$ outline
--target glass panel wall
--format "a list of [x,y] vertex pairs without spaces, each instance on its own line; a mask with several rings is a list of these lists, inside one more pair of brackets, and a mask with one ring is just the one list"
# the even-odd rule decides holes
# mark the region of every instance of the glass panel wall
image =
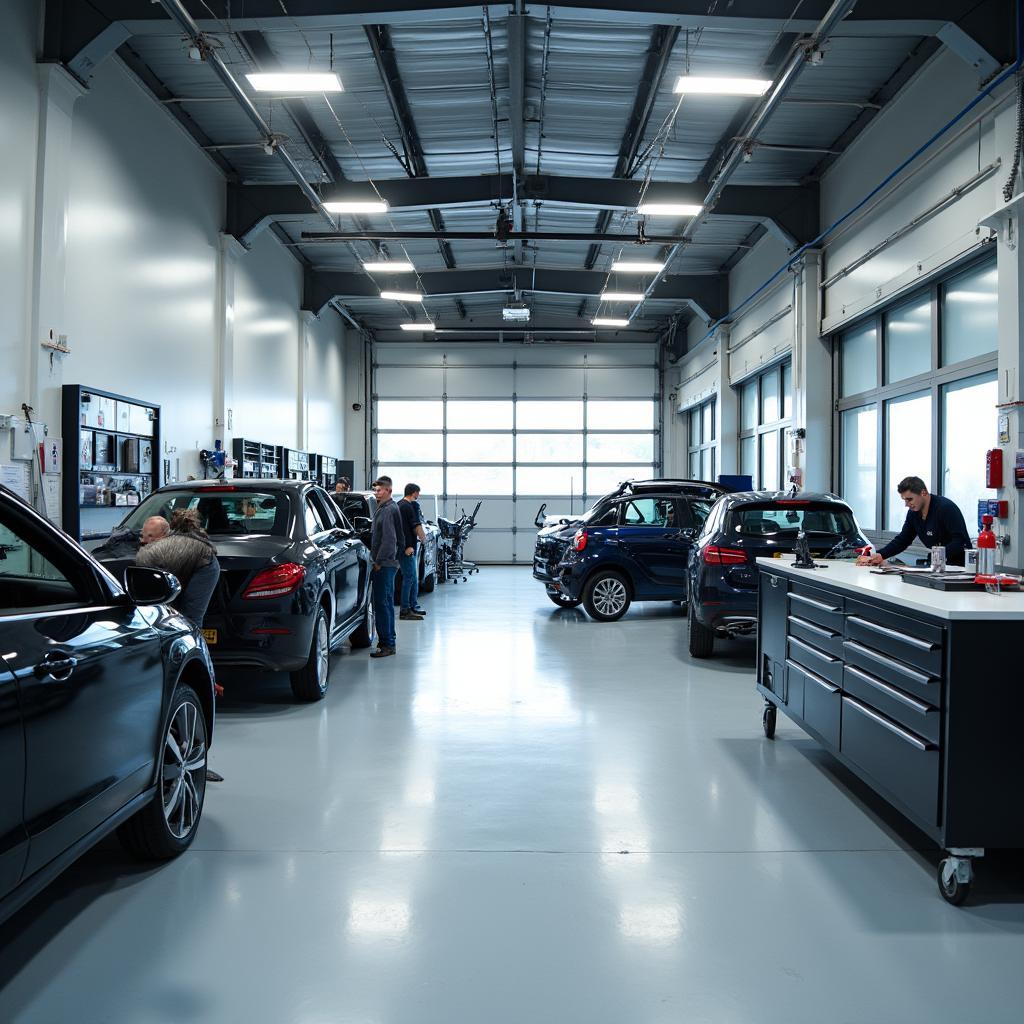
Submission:
[[741,414],[741,427],[739,441],[739,455],[740,473],[751,475],[754,489],[779,490],[786,487],[784,448],[786,432],[791,423],[792,411],[792,364],[787,359],[785,363],[771,367],[739,387],[739,399]]
[[714,482],[717,465],[716,441],[717,437],[717,399],[712,397],[690,411],[688,419],[689,428],[688,445],[688,462],[690,478]]
[[873,405],[842,412],[841,469],[841,493],[850,504],[862,528],[876,529],[876,496],[878,483],[877,462],[877,408]]

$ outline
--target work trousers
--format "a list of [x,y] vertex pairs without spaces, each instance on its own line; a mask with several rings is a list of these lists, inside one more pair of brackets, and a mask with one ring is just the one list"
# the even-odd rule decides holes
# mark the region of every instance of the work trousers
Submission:
[[401,600],[400,604],[402,612],[411,610],[418,607],[418,567],[415,547],[412,555],[404,555],[404,548],[400,558],[402,578]]
[[372,592],[379,646],[395,649],[396,645],[394,594],[394,583],[397,570],[396,566],[382,566],[371,574]]

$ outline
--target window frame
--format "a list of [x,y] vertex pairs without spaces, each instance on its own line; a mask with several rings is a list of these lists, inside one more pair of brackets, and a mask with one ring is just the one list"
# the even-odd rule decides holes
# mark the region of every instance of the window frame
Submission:
[[[837,399],[834,403],[833,432],[832,489],[842,497],[843,468],[842,417],[848,410],[874,406],[876,418],[876,468],[878,484],[875,497],[875,528],[863,532],[880,547],[896,536],[898,532],[885,529],[885,489],[888,472],[888,403],[915,393],[928,393],[930,400],[932,449],[921,473],[931,493],[942,494],[943,477],[942,470],[945,425],[942,414],[942,396],[945,388],[969,378],[998,371],[998,350],[942,366],[942,338],[945,286],[967,272],[997,263],[994,251],[961,262],[938,276],[923,288],[914,288],[894,297],[882,307],[844,326],[843,330],[832,335],[833,395],[842,395],[841,347],[846,334],[871,322],[876,328],[876,380],[880,383],[874,388]],[[888,314],[925,294],[929,296],[931,311],[931,365],[928,371],[890,384],[884,382]],[[968,519],[970,510],[962,510]]]
[[[792,358],[790,354],[777,361],[738,382],[734,387],[737,392],[737,402],[742,404],[742,390],[751,385],[754,389],[755,422],[753,427],[738,429],[736,441],[736,463],[742,473],[742,443],[744,439],[754,438],[754,459],[753,490],[764,490],[761,436],[776,433],[777,455],[779,471],[779,489],[784,490],[786,486],[786,436],[792,425]],[[763,387],[765,378],[774,373],[778,380],[778,407],[780,418],[772,421],[762,420],[763,404]],[[785,384],[787,367],[789,372],[790,392],[790,416],[785,416],[786,404]]]
[[[717,394],[695,405],[689,407],[685,411],[687,430],[687,473],[690,478],[696,480],[703,480],[703,465],[706,452],[710,451],[711,471],[709,482],[713,482],[720,464],[718,447],[719,441],[719,419]],[[704,437],[705,422],[709,406],[710,411],[711,435],[709,439]],[[699,436],[695,443],[691,427],[695,417],[698,425]],[[690,468],[695,455],[697,459],[698,471],[695,475]]]

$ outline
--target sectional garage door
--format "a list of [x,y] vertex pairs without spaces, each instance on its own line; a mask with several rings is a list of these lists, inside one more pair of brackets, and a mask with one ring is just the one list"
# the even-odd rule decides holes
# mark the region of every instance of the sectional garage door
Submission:
[[483,501],[469,556],[485,562],[532,562],[534,516],[545,501],[549,512],[579,512],[625,479],[659,475],[661,463],[660,385],[655,346],[586,349],[507,345],[435,347],[375,346],[372,419],[373,474],[386,473],[394,479],[398,495],[409,480],[422,486],[424,508],[432,519],[435,495],[441,515],[453,516]]

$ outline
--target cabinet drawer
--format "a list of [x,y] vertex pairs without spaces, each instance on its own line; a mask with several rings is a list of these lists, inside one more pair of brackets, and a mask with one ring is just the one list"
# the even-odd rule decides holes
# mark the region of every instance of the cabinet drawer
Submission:
[[934,745],[849,696],[842,696],[841,752],[907,807],[916,817],[929,824],[938,824],[939,794],[939,752]]
[[803,693],[803,721],[820,735],[826,743],[836,750],[840,747],[841,693],[840,688],[819,675],[807,671],[793,661],[786,663],[791,686],[798,677]]
[[843,658],[843,639],[842,634],[825,626],[819,625],[798,615],[790,614],[787,618],[789,634],[798,638],[836,657]]
[[791,660],[787,659],[784,670],[786,682],[784,696],[787,709],[793,715],[802,717],[804,696],[804,674],[800,666]]
[[938,709],[913,696],[870,673],[853,665],[846,665],[843,680],[843,690],[871,708],[879,711],[899,724],[935,744],[940,745],[940,731],[941,715]]
[[885,622],[878,621],[877,609],[871,609],[872,614],[865,614],[858,608],[848,606],[846,622],[846,638],[857,640],[867,647],[884,653],[934,676],[941,676],[943,665],[943,631],[939,628],[900,616],[887,616]]
[[942,708],[942,688],[940,680],[933,675],[911,666],[906,665],[887,654],[873,649],[858,641],[846,640],[843,645],[845,662],[854,665],[936,708]]
[[791,586],[789,594],[789,613],[793,614],[839,633],[843,633],[843,600],[827,592],[796,584]]
[[803,668],[819,675],[836,685],[841,685],[842,679],[843,662],[837,657],[819,649],[796,636],[789,636],[787,644],[787,657],[795,662]]

